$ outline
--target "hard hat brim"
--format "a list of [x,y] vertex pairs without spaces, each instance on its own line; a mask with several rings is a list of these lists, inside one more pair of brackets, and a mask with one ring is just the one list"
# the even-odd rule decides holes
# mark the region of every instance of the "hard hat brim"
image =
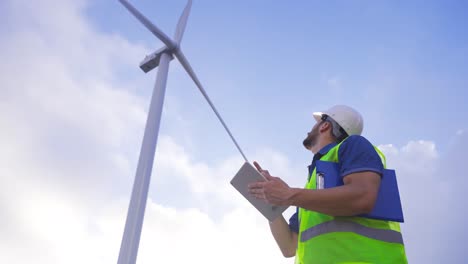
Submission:
[[315,112],[314,111],[313,116],[317,122],[321,122],[322,118],[321,120],[323,113],[324,112]]

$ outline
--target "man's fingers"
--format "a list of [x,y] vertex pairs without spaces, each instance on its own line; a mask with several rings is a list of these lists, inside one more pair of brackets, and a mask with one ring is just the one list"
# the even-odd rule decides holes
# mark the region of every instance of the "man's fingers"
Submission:
[[263,200],[266,198],[263,187],[262,185],[255,183],[253,183],[248,185],[248,190],[251,195],[257,199],[261,199]]
[[264,184],[264,182],[255,182],[248,184],[248,188],[250,189],[254,189],[263,188]]
[[256,168],[258,171],[262,171],[263,170],[259,164],[255,161],[253,163]]
[[266,177],[267,181],[271,181],[275,179],[275,178],[270,175],[265,175],[265,179]]
[[252,194],[256,199],[265,200],[266,202],[266,198],[264,194],[259,194],[261,193],[257,194]]
[[253,163],[257,170],[263,175],[265,179],[270,180],[272,179],[272,177],[269,172],[268,170],[263,170],[259,164],[255,161]]

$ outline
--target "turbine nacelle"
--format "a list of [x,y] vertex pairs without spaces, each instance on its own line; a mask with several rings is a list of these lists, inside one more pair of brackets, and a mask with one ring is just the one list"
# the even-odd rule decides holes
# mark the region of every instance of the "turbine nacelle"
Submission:
[[178,22],[175,32],[174,37],[174,41],[169,37],[141,13],[135,8],[126,0],[119,0],[139,21],[159,39],[166,45],[164,47],[145,57],[143,61],[140,64],[140,68],[146,73],[157,67],[159,65],[161,56],[164,53],[171,55],[171,61],[173,58],[172,54],[179,51],[180,43],[184,34],[186,26],[192,3],[191,0],[188,1],[186,6]]
[[158,66],[160,62],[161,56],[164,52],[170,55],[170,60],[172,60],[173,59],[172,52],[169,48],[165,46],[156,51],[151,54],[146,56],[144,59],[140,64],[140,68],[146,73],[147,73]]

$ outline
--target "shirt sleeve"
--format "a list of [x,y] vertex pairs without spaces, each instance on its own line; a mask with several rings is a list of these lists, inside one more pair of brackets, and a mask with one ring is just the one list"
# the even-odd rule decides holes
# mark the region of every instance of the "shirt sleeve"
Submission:
[[365,138],[361,136],[356,135],[352,135],[345,140],[341,145],[339,149],[338,156],[340,166],[341,170],[341,177],[344,177],[352,173],[367,171],[375,172],[382,175],[383,171],[383,165],[380,157],[372,144]]
[[298,212],[298,208],[296,208],[296,212],[290,217],[289,222],[289,227],[292,232],[299,233],[299,229]]

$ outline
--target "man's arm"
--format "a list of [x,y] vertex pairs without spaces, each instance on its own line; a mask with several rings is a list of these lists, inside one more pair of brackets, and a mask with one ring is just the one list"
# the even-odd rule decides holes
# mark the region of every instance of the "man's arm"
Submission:
[[368,213],[373,209],[377,196],[380,184],[380,176],[377,172],[365,171],[348,174],[343,180],[345,185],[327,189],[314,190],[295,188],[291,188],[279,178],[270,176],[267,181],[254,183],[249,185],[250,192],[258,199],[262,199],[271,204],[280,205],[292,205],[318,212],[334,216],[351,216],[361,214]]
[[326,189],[315,190],[292,188],[290,192],[290,197],[285,197],[286,203],[318,212],[334,216],[350,216],[368,213],[373,209],[377,197],[381,179],[378,173],[367,171],[348,174],[343,180],[345,185],[337,187]]
[[[298,237],[296,233],[291,230],[288,224],[282,215],[270,223],[269,222],[271,232],[284,257],[294,257],[297,247],[297,241]],[[261,174],[267,179],[271,179],[272,177],[267,170],[263,170],[260,165],[256,162],[254,162],[254,165]]]
[[270,229],[274,238],[282,253],[284,257],[291,257],[295,256],[297,244],[298,235],[289,228],[289,226],[283,216],[281,216],[276,219],[270,223]]

